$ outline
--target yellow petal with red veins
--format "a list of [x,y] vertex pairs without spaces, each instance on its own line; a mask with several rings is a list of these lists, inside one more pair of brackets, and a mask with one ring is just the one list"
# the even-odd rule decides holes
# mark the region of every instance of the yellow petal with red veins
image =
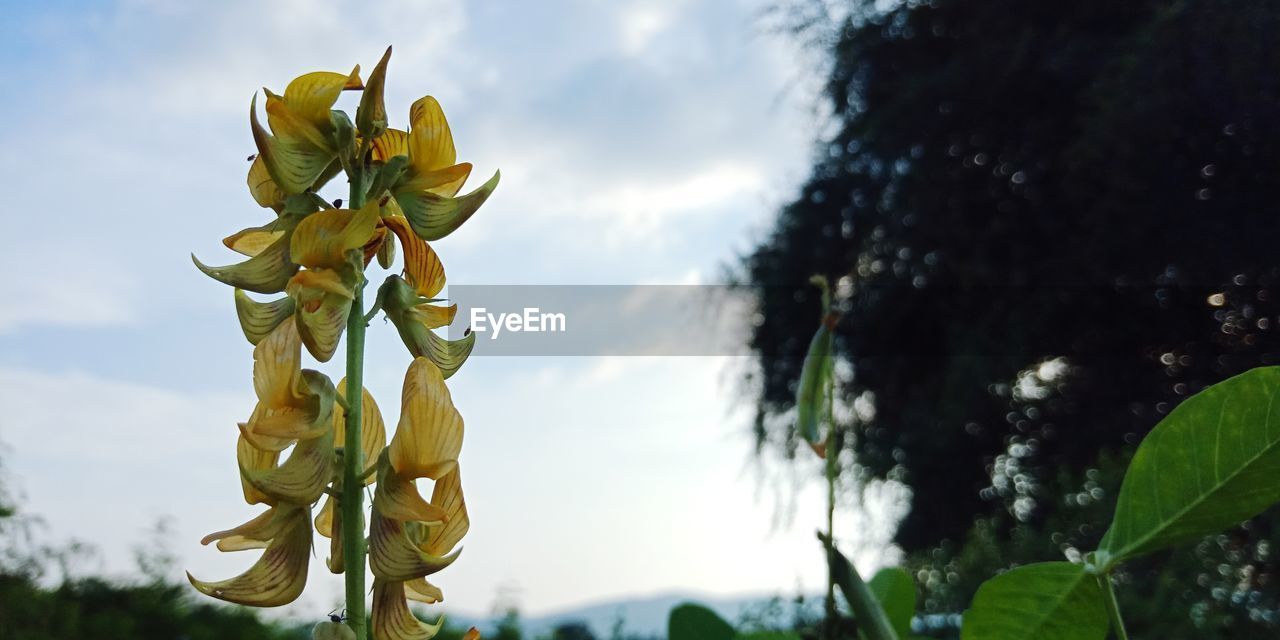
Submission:
[[289,283],[287,291],[296,304],[295,315],[302,342],[317,361],[326,362],[335,354],[346,324],[353,297],[350,289],[335,271],[327,269],[301,271]]
[[373,506],[374,510],[383,516],[402,521],[420,521],[428,524],[443,525],[447,516],[445,510],[428,502],[421,497],[413,478],[395,472],[389,463],[383,462],[378,477]]
[[286,460],[278,466],[267,470],[241,469],[242,476],[265,497],[268,504],[287,503],[301,505],[314,503],[324,493],[324,489],[333,478],[334,470],[332,430],[327,430],[324,436],[298,442]]
[[304,509],[296,509],[276,536],[271,541],[258,561],[243,574],[224,581],[212,582],[201,581],[188,574],[191,584],[198,590],[210,596],[226,601],[249,606],[268,607],[284,605],[294,601],[301,593],[305,585],[311,549],[311,532],[308,512]]
[[452,233],[476,213],[496,188],[500,179],[500,172],[495,172],[494,176],[479,188],[466,195],[458,197],[445,197],[429,191],[421,191],[399,186],[393,195],[403,214],[409,221],[415,233],[425,240],[430,241],[438,240]]
[[288,281],[299,268],[290,258],[290,241],[287,227],[283,235],[244,262],[220,267],[210,267],[192,256],[193,261],[198,268],[207,275],[219,281],[234,287],[265,294],[277,293],[283,290]]
[[460,550],[444,557],[429,555],[412,543],[405,531],[405,523],[382,515],[376,510],[372,512],[369,545],[369,556],[370,568],[375,577],[387,580],[402,581],[434,574],[452,564],[458,556]]
[[397,156],[408,156],[409,152],[408,139],[408,133],[400,130],[389,128],[380,136],[372,141],[372,159],[376,162],[384,163],[391,158]]
[[[371,393],[365,388],[362,393],[363,399],[361,415],[361,447],[363,454],[365,473],[377,467],[379,457],[386,444],[386,431],[384,419]],[[345,447],[345,411],[340,405],[335,408],[333,424],[335,447]],[[339,394],[346,398],[347,381],[344,377],[337,385]],[[365,481],[366,486],[374,482],[376,476],[370,472]]]
[[294,263],[312,268],[338,268],[347,264],[347,252],[361,249],[374,238],[380,217],[378,202],[370,202],[357,211],[346,209],[332,209],[313,213],[302,220],[291,235],[290,256]]
[[463,420],[454,406],[439,368],[427,358],[417,357],[409,367],[402,392],[402,410],[398,426],[389,446],[389,459],[395,471],[407,477],[438,479],[455,467],[463,438]]
[[282,98],[267,91],[267,98],[265,106],[271,131],[283,143],[309,147],[320,153],[336,154],[336,148],[328,137],[332,127],[327,116],[322,120],[312,120],[294,109],[290,108]]
[[251,130],[261,159],[271,178],[279,189],[290,195],[301,194],[313,186],[336,157],[336,151],[316,146],[306,141],[290,141],[271,135],[261,125],[256,114],[256,94],[251,103]]
[[255,346],[261,342],[283,322],[291,318],[294,312],[295,303],[292,298],[286,297],[266,302],[259,302],[251,298],[240,289],[236,289],[234,295],[237,315],[242,331],[249,342]]
[[270,499],[267,495],[252,485],[245,477],[244,470],[250,470],[260,472],[275,468],[279,458],[279,452],[264,450],[255,447],[241,435],[237,441],[237,462],[241,472],[242,491],[247,504],[253,504],[268,503]]
[[418,578],[404,582],[405,590],[405,595],[407,599],[428,604],[433,604],[443,601],[443,594],[440,588],[430,583],[424,578]]
[[457,544],[465,535],[469,529],[469,520],[462,491],[459,468],[455,466],[454,470],[436,482],[431,500],[432,505],[444,511],[447,519],[443,525],[429,527],[428,539],[422,546],[423,550],[432,555],[444,555],[452,551]]
[[251,194],[256,203],[265,208],[271,208],[279,212],[283,207],[287,195],[273,180],[264,160],[260,154],[254,158],[250,166],[247,179],[247,183]]
[[409,609],[405,595],[403,582],[375,579],[373,589],[373,602],[371,620],[373,638],[377,640],[430,640],[438,634],[443,625],[444,620],[443,615],[435,624],[427,624],[418,619]]
[[433,249],[414,233],[407,219],[400,217],[389,216],[383,218],[383,222],[399,239],[404,250],[405,278],[421,297],[434,298],[445,286],[445,274],[442,263]]
[[271,507],[258,516],[245,523],[234,528],[209,534],[200,541],[203,546],[216,541],[218,550],[226,552],[268,547],[271,540],[282,534],[296,518],[295,511],[301,508],[295,505],[285,505],[277,507]]
[[449,125],[438,102],[431,96],[425,96],[414,103],[410,108],[409,155],[411,164],[419,173],[423,173],[456,164],[456,151]]
[[397,185],[396,192],[420,192],[425,191],[444,197],[451,197],[456,195],[468,178],[472,170],[472,164],[466,162],[426,172],[415,172]]
[[362,88],[358,64],[349,75],[331,72],[314,72],[305,74],[294,79],[286,87],[283,98],[289,109],[296,112],[301,117],[316,123],[328,123],[330,111],[343,90]]

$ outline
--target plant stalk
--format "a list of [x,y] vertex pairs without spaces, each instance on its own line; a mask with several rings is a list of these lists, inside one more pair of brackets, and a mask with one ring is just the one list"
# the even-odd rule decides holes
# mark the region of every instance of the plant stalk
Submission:
[[1106,595],[1105,600],[1107,612],[1110,622],[1111,629],[1114,636],[1117,640],[1129,640],[1119,609],[1117,600],[1112,581],[1110,572],[1106,572],[1098,575],[1098,580]]
[[[366,553],[363,474],[365,463],[362,445],[363,363],[366,323],[363,308],[363,291],[366,283],[362,282],[356,286],[346,326],[346,383],[345,394],[350,406],[345,413],[345,433],[342,478],[341,518],[347,624],[351,627],[357,640],[367,640],[367,621],[365,595]],[[349,176],[351,184],[349,206],[354,210],[364,205],[363,179],[360,174],[363,161],[362,153],[354,175]]]
[[[836,436],[833,423],[829,427],[825,457],[827,488],[827,537],[834,542],[834,519],[836,492],[836,481],[838,474],[836,463],[838,449],[836,443]],[[833,563],[828,561],[828,579],[825,609],[825,620],[823,637],[827,640],[835,640],[836,634],[837,613],[835,596],[836,578],[836,570]]]

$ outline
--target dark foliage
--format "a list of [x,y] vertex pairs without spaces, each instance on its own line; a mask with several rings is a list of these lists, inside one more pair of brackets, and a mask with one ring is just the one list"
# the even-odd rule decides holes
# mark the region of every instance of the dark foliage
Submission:
[[[978,553],[972,545],[990,543],[989,554],[965,566],[970,574],[940,581],[935,605],[957,611],[985,574],[1012,561],[1053,558],[1068,548],[1091,548],[1104,529],[1120,473],[1095,481],[1102,455],[1125,459],[1135,443],[1179,401],[1203,387],[1255,366],[1280,362],[1280,289],[1280,38],[1280,5],[1256,0],[1127,1],[938,0],[907,3],[883,13],[860,7],[826,44],[832,63],[826,90],[837,128],[819,148],[812,176],[744,264],[745,282],[758,287],[762,321],[752,339],[762,362],[762,417],[790,407],[803,354],[818,317],[816,291],[801,286],[815,272],[854,284],[836,346],[854,365],[855,381],[844,393],[873,396],[875,413],[855,438],[858,463],[875,475],[901,477],[913,490],[913,506],[897,537],[923,568],[938,568]],[[1243,628],[1280,622],[1264,614],[1276,607],[1275,560],[1256,542],[1270,537],[1275,517],[1263,517],[1216,547],[1167,565],[1180,573],[1180,611],[1226,609],[1229,621],[1206,616],[1203,625]],[[1155,594],[1163,582],[1154,568],[1134,567],[1137,588]],[[791,449],[795,433],[764,428],[761,443]],[[1232,571],[1204,577],[1204,563],[1220,555]],[[1081,491],[1101,509],[1079,509]]]

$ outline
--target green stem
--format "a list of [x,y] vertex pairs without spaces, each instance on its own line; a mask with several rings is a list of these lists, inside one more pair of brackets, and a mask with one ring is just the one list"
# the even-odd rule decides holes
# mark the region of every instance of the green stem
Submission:
[[1112,631],[1117,640],[1128,640],[1129,638],[1120,613],[1116,596],[1111,578],[1110,572],[1106,572],[1098,575],[1098,580],[1100,585],[1104,590],[1106,595],[1105,599],[1107,612],[1109,617]]
[[833,540],[821,532],[817,535],[827,549],[829,565],[836,581],[854,614],[854,618],[858,625],[858,630],[866,640],[900,640],[882,606],[852,564],[835,548]]
[[[830,424],[828,434],[826,452],[827,510],[827,537],[834,542],[834,518],[836,494],[836,481],[838,474],[836,463],[838,449],[836,445],[836,433]],[[835,597],[836,575],[834,563],[828,562],[828,582],[827,586],[824,637],[828,640],[834,640],[836,633],[837,614]]]
[[[342,498],[341,502],[344,570],[347,622],[354,632],[357,640],[367,640],[365,589],[366,546],[364,508],[364,483],[362,479],[365,463],[362,445],[363,363],[366,324],[363,309],[364,281],[355,288],[355,294],[347,320],[346,387],[345,391],[350,407],[345,413],[345,434],[342,477]],[[353,210],[363,206],[364,195],[359,167],[351,177],[350,206]],[[364,163],[361,156],[357,168]]]

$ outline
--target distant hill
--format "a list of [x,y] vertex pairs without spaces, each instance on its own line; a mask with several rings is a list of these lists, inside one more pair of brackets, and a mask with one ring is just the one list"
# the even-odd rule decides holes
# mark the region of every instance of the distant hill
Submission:
[[[794,596],[779,596],[781,600],[769,595],[718,596],[691,592],[671,592],[642,597],[610,600],[570,608],[542,615],[522,617],[521,621],[526,640],[531,640],[550,633],[556,626],[571,622],[586,623],[600,640],[609,640],[618,621],[622,620],[622,630],[628,636],[665,638],[668,615],[672,608],[682,603],[692,601],[710,607],[726,619],[736,623],[748,617],[784,626],[790,623],[795,613]],[[490,617],[451,613],[448,617],[452,624],[463,626],[476,626],[484,632],[495,628],[496,620]],[[821,613],[821,596],[805,597],[808,611]]]

